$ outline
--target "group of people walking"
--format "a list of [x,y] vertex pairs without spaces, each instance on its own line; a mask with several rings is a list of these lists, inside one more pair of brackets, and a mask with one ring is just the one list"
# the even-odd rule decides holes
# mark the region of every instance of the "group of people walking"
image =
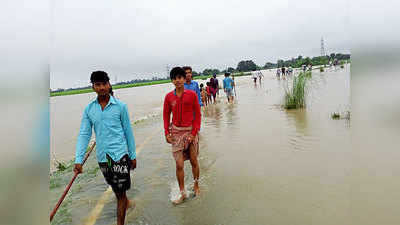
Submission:
[[[207,106],[210,104],[217,103],[217,96],[219,96],[220,89],[219,82],[215,74],[214,74],[212,78],[207,82],[205,87],[204,84],[200,84],[200,91],[201,99],[205,106]],[[224,93],[225,91],[227,97],[228,103],[232,103],[233,101],[233,96],[234,80],[230,77],[231,73],[225,73],[225,77],[223,81],[223,85]]]
[[[92,135],[93,128],[96,136],[96,157],[101,171],[106,181],[111,187],[117,199],[117,225],[124,225],[126,210],[132,205],[125,192],[130,189],[131,185],[130,171],[136,169],[136,145],[130,121],[127,104],[114,97],[107,72],[101,71],[94,71],[90,77],[92,88],[98,96],[87,105],[83,112],[80,129],[76,146],[74,172],[78,174],[83,172],[82,165],[85,153]],[[207,84],[207,89],[193,80],[191,66],[173,68],[170,72],[170,78],[175,88],[165,95],[163,106],[163,122],[165,141],[170,144],[172,155],[176,165],[176,177],[179,185],[180,195],[178,199],[174,200],[172,204],[181,204],[187,197],[184,185],[184,161],[189,160],[191,165],[194,182],[193,190],[195,197],[200,194],[199,182],[200,170],[198,161],[199,149],[199,133],[201,125],[201,107],[211,103],[211,95],[215,103],[216,96],[219,92],[218,80],[215,74]],[[233,102],[232,90],[235,82],[229,77],[230,73],[226,73],[223,82],[223,87],[229,102]],[[205,98],[205,90],[210,97]]]
[[206,107],[209,104],[216,103],[216,99],[218,95],[219,97],[219,82],[215,75],[215,73],[211,79],[207,82],[205,87],[204,84],[200,84],[200,92],[202,100],[205,104]]
[[287,75],[292,75],[293,73],[293,68],[291,67],[285,68],[287,67],[283,67],[279,68],[278,66],[276,73],[276,76],[279,78],[282,74],[282,77],[289,76]]

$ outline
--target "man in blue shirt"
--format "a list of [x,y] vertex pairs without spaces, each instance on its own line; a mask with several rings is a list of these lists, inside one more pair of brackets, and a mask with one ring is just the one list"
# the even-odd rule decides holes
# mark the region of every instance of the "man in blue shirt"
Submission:
[[234,85],[234,81],[228,76],[230,75],[229,73],[225,73],[225,77],[223,81],[223,85],[224,91],[226,94],[228,99],[228,103],[229,103],[233,102],[233,98],[232,91]]
[[203,104],[201,100],[201,97],[200,90],[199,86],[197,82],[192,80],[192,68],[188,66],[183,66],[185,67],[181,67],[185,70],[186,76],[186,82],[184,83],[184,87],[185,89],[194,91],[196,94],[197,95],[200,106],[203,106]]
[[91,74],[91,81],[93,90],[97,93],[97,98],[88,104],[83,113],[80,130],[76,147],[76,152],[74,173],[82,173],[82,163],[87,147],[92,135],[92,129],[93,127],[96,135],[96,156],[101,170],[106,181],[111,187],[117,198],[117,225],[124,225],[126,210],[131,204],[126,195],[126,191],[130,189],[131,184],[130,175],[130,170],[136,169],[136,159],[135,142],[129,117],[127,105],[110,95],[111,87],[107,73],[102,71],[96,71]]

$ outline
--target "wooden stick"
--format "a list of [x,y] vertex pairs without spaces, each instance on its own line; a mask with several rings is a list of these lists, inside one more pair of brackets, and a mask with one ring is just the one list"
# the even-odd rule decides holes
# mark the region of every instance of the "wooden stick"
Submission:
[[[50,215],[50,222],[51,222],[58,209],[63,201],[68,192],[72,185],[78,174],[79,173],[75,173],[72,179],[71,180],[63,193],[63,194],[54,208]],[[96,142],[94,142],[87,153],[83,161],[82,166],[86,161],[94,148],[96,144]]]

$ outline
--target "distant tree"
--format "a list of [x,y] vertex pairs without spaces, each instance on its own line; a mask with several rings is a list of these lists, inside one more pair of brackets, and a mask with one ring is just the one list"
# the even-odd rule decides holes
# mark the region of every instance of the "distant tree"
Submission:
[[304,64],[308,65],[312,63],[311,59],[308,57],[306,57],[304,61]]
[[276,68],[277,66],[278,65],[270,62],[266,62],[263,68],[263,69],[267,69]]
[[212,71],[212,75],[217,74],[219,74],[221,72],[217,69],[213,69]]
[[252,71],[257,70],[258,66],[251,60],[247,60],[245,61],[241,61],[239,62],[237,67],[237,71],[242,72]]
[[203,72],[203,75],[211,75],[218,74],[221,72],[217,69],[207,69],[209,68],[205,69]]
[[231,67],[228,67],[227,72],[231,73],[235,71],[235,69]]
[[277,65],[279,68],[285,66],[284,64],[284,60],[279,59],[277,62]]

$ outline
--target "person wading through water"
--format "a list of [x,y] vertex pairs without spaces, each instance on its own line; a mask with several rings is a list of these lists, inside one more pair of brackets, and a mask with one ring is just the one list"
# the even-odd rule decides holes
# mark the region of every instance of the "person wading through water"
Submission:
[[[194,193],[197,197],[200,193],[198,181],[200,172],[199,169],[198,157],[199,151],[199,141],[198,134],[201,124],[200,106],[195,92],[184,88],[185,76],[185,71],[179,67],[175,67],[170,72],[170,78],[176,89],[167,94],[164,100],[163,113],[164,127],[166,142],[171,144],[172,148],[172,154],[176,163],[176,175],[180,191],[180,196],[177,200],[173,200],[173,204],[180,204],[187,198],[184,184],[184,160],[190,160],[194,182]],[[172,125],[170,118],[172,112]]]
[[196,94],[198,98],[198,103],[199,101],[200,106],[204,106],[203,105],[201,98],[201,95],[198,83],[195,81],[193,81],[192,72],[192,68],[189,66],[185,66],[183,67],[182,67],[185,72],[186,73],[185,78],[184,88],[190,90],[194,91]]
[[77,142],[76,147],[74,173],[82,173],[82,163],[87,147],[92,135],[92,129],[93,127],[96,135],[96,156],[99,166],[106,181],[111,187],[117,199],[117,225],[123,225],[125,220],[126,209],[132,205],[126,195],[126,191],[131,188],[130,170],[136,169],[136,154],[135,143],[128,112],[127,105],[113,97],[108,75],[105,71],[96,71],[92,73],[90,78],[93,90],[97,93],[97,98],[88,104],[84,110]]
[[224,91],[226,94],[228,101],[228,103],[233,103],[234,97],[232,92],[234,84],[234,81],[229,77],[230,75],[229,73],[225,73],[225,79],[223,81],[223,85]]
[[213,77],[210,78],[210,82],[211,86],[210,87],[211,93],[214,103],[216,103],[216,95],[218,88],[218,79],[217,81],[216,76],[214,73]]
[[219,96],[219,82],[216,76],[216,74],[213,75],[214,81],[215,91],[217,96]]

